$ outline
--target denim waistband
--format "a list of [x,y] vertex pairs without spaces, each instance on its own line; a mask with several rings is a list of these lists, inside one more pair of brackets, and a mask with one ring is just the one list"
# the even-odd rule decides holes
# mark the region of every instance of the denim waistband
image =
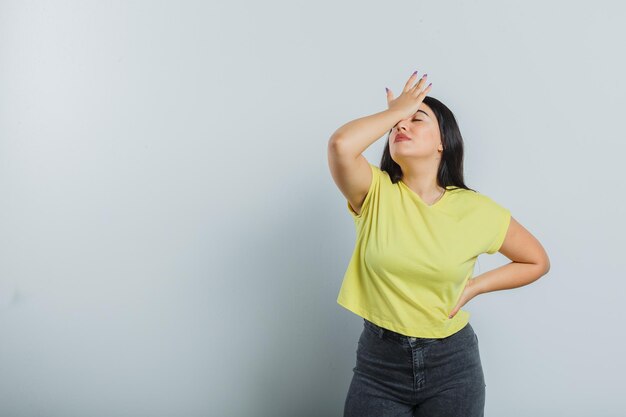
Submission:
[[[415,337],[404,335],[388,329],[382,327],[364,318],[364,326],[377,333],[380,338],[384,338],[383,337],[396,340],[402,342],[410,339],[413,343],[414,342],[425,344],[431,343],[442,339],[434,338],[425,338]],[[465,327],[469,326],[469,323],[465,326]]]

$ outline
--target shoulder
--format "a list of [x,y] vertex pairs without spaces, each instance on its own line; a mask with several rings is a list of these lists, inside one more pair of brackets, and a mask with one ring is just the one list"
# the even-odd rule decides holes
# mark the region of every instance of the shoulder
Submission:
[[450,190],[451,197],[459,207],[464,209],[464,211],[476,211],[488,215],[500,212],[501,213],[508,210],[500,204],[494,199],[487,195],[480,192],[461,188],[454,188]]
[[462,188],[454,188],[454,186],[449,186],[449,192],[455,195],[459,198],[467,201],[468,202],[473,202],[479,204],[491,204],[496,202],[493,199],[486,195],[477,191],[470,190]]
[[505,216],[510,215],[509,209],[501,204],[493,198],[487,195],[481,193],[477,193],[476,197],[476,203],[480,208],[483,213],[488,216],[499,216],[503,215]]
[[376,165],[371,163],[369,163],[370,166],[374,174],[379,176],[382,175],[387,175],[388,177],[388,173]]
[[371,163],[369,163],[373,176],[373,183],[379,183],[382,185],[391,184],[391,178],[388,172],[383,170],[377,166]]
[[455,186],[447,186],[446,188],[448,193],[452,196],[457,200],[468,203],[469,202],[476,201],[481,198],[478,193],[474,191],[462,188],[458,188]]

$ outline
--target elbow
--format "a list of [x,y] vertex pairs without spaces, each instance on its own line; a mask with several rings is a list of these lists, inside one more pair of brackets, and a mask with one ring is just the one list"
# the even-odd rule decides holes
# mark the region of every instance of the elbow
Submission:
[[345,141],[344,137],[335,133],[329,139],[328,143],[329,147],[337,148],[339,147],[345,143]]
[[550,268],[550,260],[548,255],[546,251],[543,247],[541,247],[541,251],[537,254],[537,259],[535,263],[540,273],[540,277],[545,275],[549,272]]
[[328,141],[328,151],[330,152],[337,153],[339,150],[339,143],[340,145],[339,138],[336,136],[332,136]]
[[352,151],[346,144],[344,139],[339,136],[333,135],[328,142],[328,152],[339,156],[350,155],[354,155],[355,157],[359,154]]
[[541,261],[537,263],[538,267],[541,271],[541,276],[545,275],[549,272],[550,268],[550,261],[547,255],[545,255],[543,259]]

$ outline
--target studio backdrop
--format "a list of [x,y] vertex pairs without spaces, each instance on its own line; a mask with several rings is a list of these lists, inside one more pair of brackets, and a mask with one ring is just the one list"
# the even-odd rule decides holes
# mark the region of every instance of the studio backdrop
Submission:
[[[363,319],[337,304],[337,297],[355,242],[354,223],[328,169],[327,144],[332,133],[345,122],[387,109],[385,86],[399,93],[411,72],[428,73],[432,95],[453,110],[465,141],[465,184],[500,203],[543,243],[552,264],[548,275],[525,287],[479,295],[464,307],[479,338],[486,383],[486,416],[623,416],[624,334],[624,183],[626,64],[622,50],[626,7],[618,1],[435,2],[145,1],[5,1],[0,1],[0,415],[10,417],[104,416],[341,417]],[[474,276],[502,265],[509,260],[499,253],[479,256]],[[363,152],[368,161],[379,167],[386,135]]]

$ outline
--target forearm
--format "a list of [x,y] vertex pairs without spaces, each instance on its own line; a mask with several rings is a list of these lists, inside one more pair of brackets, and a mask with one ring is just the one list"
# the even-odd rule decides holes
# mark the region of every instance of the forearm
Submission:
[[356,156],[361,154],[373,143],[381,137],[398,123],[403,117],[397,113],[388,109],[374,114],[350,121],[339,128],[334,132],[329,142],[341,149],[342,152]]
[[546,274],[549,268],[541,264],[534,263],[511,262],[507,264],[484,273],[477,276],[472,279],[472,286],[477,295],[494,291],[516,288],[530,284]]

